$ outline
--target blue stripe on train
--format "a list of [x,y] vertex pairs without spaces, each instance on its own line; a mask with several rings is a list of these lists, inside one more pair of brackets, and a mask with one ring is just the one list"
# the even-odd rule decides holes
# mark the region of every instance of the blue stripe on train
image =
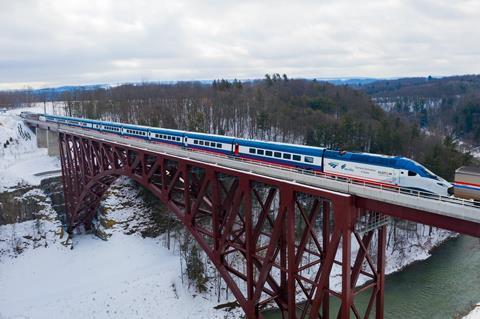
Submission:
[[454,184],[454,187],[465,189],[476,190],[476,191],[480,191],[480,187],[470,186],[464,185]]

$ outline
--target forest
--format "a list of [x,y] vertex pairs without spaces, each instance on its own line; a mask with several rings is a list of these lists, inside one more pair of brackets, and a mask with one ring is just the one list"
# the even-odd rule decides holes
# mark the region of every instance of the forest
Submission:
[[391,111],[406,120],[413,122],[432,133],[449,137],[454,140],[460,140],[476,146],[480,145],[480,75],[467,75],[439,78],[429,77],[379,81],[362,86],[356,87],[381,103],[388,103],[392,106]]
[[[298,143],[344,150],[377,153],[409,157],[425,165],[444,178],[452,180],[455,169],[462,165],[471,164],[474,160],[470,154],[458,151],[458,137],[480,138],[480,111],[478,90],[473,89],[480,83],[477,77],[465,82],[467,94],[455,99],[448,107],[427,109],[422,103],[418,109],[404,108],[401,104],[402,100],[409,105],[410,101],[438,97],[430,87],[437,79],[409,80],[405,83],[374,83],[360,87],[351,87],[344,85],[335,85],[317,80],[291,79],[284,74],[266,74],[262,80],[244,81],[219,79],[208,83],[196,82],[180,82],[173,84],[152,83],[126,84],[110,88],[76,89],[54,94],[40,94],[30,91],[0,92],[0,105],[12,105],[18,101],[33,102],[64,101],[68,115],[133,123],[145,125],[283,142]],[[385,111],[378,102],[397,95],[404,91],[402,99],[395,99],[396,106],[390,111]],[[416,90],[418,85],[425,86],[425,96],[420,96]],[[429,127],[442,126],[451,128],[444,132]],[[459,97],[456,86],[452,94]],[[395,90],[389,90],[390,86],[396,86]],[[413,88],[407,91],[408,84]]]

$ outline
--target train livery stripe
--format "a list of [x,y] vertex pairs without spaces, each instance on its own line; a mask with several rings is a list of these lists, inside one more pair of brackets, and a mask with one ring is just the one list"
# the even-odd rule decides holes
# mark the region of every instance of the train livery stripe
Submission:
[[466,189],[471,190],[480,191],[480,186],[476,186],[464,185],[458,183],[454,183],[454,187],[462,189]]
[[322,172],[322,174],[327,175],[334,176],[351,179],[352,180],[360,182],[364,182],[364,183],[373,185],[389,187],[390,188],[398,188],[399,186],[397,185],[378,180],[368,179],[366,179],[362,177],[358,177],[354,175],[347,175],[329,172]]
[[465,186],[476,187],[480,188],[480,184],[465,182],[457,181],[453,183],[458,186],[460,185]]

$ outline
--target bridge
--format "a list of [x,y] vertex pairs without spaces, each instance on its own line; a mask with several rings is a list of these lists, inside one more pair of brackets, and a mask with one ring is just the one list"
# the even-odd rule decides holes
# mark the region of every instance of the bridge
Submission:
[[[468,201],[438,196],[427,196],[407,190],[383,188],[305,171],[292,170],[161,144],[26,118],[25,121],[39,132],[43,130],[58,135],[58,148],[61,160],[67,214],[69,218],[69,232],[79,225],[90,228],[103,194],[119,176],[128,176],[154,193],[184,225],[214,264],[248,318],[262,318],[261,310],[274,304],[285,318],[383,318],[384,308],[386,226],[392,217],[480,237],[480,210]],[[370,297],[366,309],[359,309],[354,302],[360,292],[368,292]],[[332,289],[329,283],[333,268],[341,273],[341,289]],[[340,299],[340,307],[335,314],[331,303],[331,297]]]

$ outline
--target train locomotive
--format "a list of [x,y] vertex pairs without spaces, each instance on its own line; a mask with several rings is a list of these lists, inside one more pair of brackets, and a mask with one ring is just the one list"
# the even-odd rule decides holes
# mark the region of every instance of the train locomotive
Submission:
[[220,155],[238,157],[267,164],[316,172],[374,186],[409,189],[431,194],[449,196],[453,194],[453,189],[452,185],[423,166],[409,158],[389,156],[367,153],[357,153],[333,150],[325,148],[238,138],[218,135],[135,125],[70,117],[47,115],[40,115],[40,120],[104,132],[129,137],[144,139],[152,142],[169,144],[194,150],[214,153]]

